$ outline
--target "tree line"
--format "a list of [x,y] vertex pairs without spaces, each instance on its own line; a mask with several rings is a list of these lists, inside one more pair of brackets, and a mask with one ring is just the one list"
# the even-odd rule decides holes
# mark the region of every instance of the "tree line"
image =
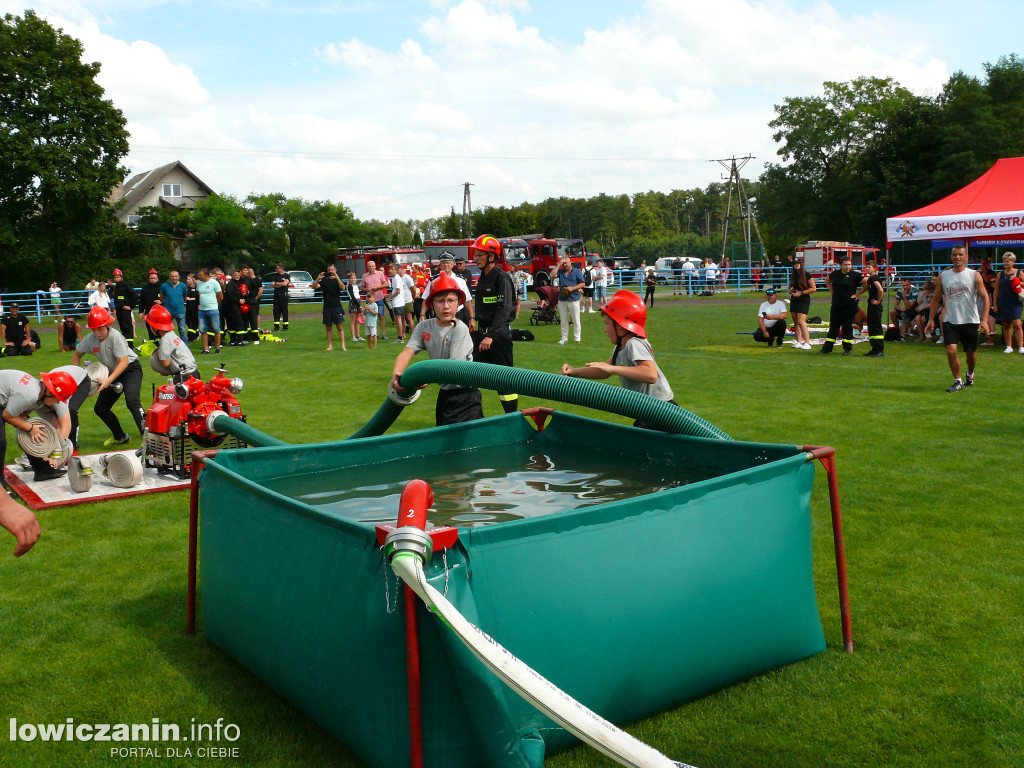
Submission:
[[[357,219],[344,203],[289,198],[279,193],[255,193],[243,199],[215,194],[192,209],[142,209],[137,227],[120,225],[107,200],[110,190],[128,174],[120,163],[129,150],[125,119],[95,81],[100,66],[81,62],[81,44],[28,11],[21,17],[6,14],[0,25],[0,126],[0,218],[1,290],[35,289],[55,278],[65,289],[109,272],[115,260],[129,279],[140,280],[151,266],[167,272],[184,255],[186,267],[200,265],[227,267],[244,261],[261,270],[279,262],[315,273],[342,247],[419,244],[429,239],[466,237],[486,232],[504,236],[534,233],[584,239],[589,251],[637,262],[678,255],[716,258],[743,240],[743,219],[733,197],[728,240],[723,248],[728,184],[719,181],[700,188],[576,198],[560,197],[510,206],[483,206],[466,221],[454,212],[435,218],[382,221]],[[780,161],[768,164],[759,179],[745,182],[768,254],[785,254],[807,239],[847,240],[884,247],[884,218],[916,208],[954,191],[978,176],[1000,157],[1024,155],[1024,61],[1014,53],[984,67],[984,78],[955,73],[935,96],[916,96],[890,78],[858,78],[847,83],[825,82],[821,95],[789,97],[777,106],[771,123]]]

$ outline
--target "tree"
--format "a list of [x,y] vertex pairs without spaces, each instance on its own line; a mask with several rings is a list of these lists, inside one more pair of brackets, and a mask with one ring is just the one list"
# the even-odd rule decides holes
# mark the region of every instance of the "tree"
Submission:
[[[70,260],[97,256],[100,245],[96,236],[110,217],[107,196],[126,173],[119,163],[129,150],[125,116],[108,100],[95,80],[100,65],[81,61],[82,43],[49,25],[30,10],[22,17],[6,14],[0,24],[0,232],[0,247],[7,253],[16,247],[45,255],[57,279],[65,287],[70,287]],[[36,273],[29,279],[44,283],[49,279]]]

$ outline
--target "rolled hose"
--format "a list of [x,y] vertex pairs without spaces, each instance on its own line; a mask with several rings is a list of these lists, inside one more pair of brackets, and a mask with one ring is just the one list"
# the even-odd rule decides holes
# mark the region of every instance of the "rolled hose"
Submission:
[[27,420],[31,426],[40,426],[44,434],[44,439],[42,443],[34,443],[26,430],[17,429],[16,438],[19,448],[28,455],[40,458],[54,457],[58,459],[61,466],[66,463],[72,452],[70,441],[65,440],[51,422],[39,417],[32,417]]
[[[637,419],[665,432],[714,439],[731,440],[728,435],[702,418],[676,405],[637,392],[592,381],[532,370],[476,362],[445,360],[427,360],[412,365],[400,377],[401,386],[408,391],[429,383],[447,383],[510,392],[588,407]],[[387,430],[402,411],[402,407],[389,399],[385,401],[368,423],[349,437],[354,438],[378,435]]]
[[114,486],[120,488],[130,488],[140,483],[143,477],[143,468],[141,460],[133,453],[114,453],[101,458],[101,463],[103,467],[103,472]]
[[638,768],[693,768],[687,764],[674,761],[620,729],[580,703],[528,666],[461,615],[425,578],[421,558],[414,553],[397,553],[391,561],[393,570],[424,602],[496,676],[532,704],[583,741],[623,765]]

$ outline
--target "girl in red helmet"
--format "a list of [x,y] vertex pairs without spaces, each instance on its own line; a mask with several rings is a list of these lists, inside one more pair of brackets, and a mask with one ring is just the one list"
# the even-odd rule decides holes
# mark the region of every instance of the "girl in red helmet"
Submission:
[[[577,368],[564,364],[561,369],[562,375],[590,379],[604,379],[617,374],[623,387],[675,404],[672,390],[665,376],[655,361],[652,348],[646,337],[646,307],[642,298],[629,290],[620,290],[600,309],[604,317],[605,332],[615,347],[608,361],[587,363],[585,367]],[[636,420],[634,426],[644,428],[652,428],[649,424]]]

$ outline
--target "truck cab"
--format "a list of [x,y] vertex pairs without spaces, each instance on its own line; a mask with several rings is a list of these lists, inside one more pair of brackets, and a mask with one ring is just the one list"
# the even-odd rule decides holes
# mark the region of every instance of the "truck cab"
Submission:
[[535,288],[550,284],[550,270],[557,265],[562,256],[569,256],[571,263],[582,270],[586,263],[586,251],[582,240],[566,238],[540,238],[529,241],[529,253],[531,261],[530,270]]

